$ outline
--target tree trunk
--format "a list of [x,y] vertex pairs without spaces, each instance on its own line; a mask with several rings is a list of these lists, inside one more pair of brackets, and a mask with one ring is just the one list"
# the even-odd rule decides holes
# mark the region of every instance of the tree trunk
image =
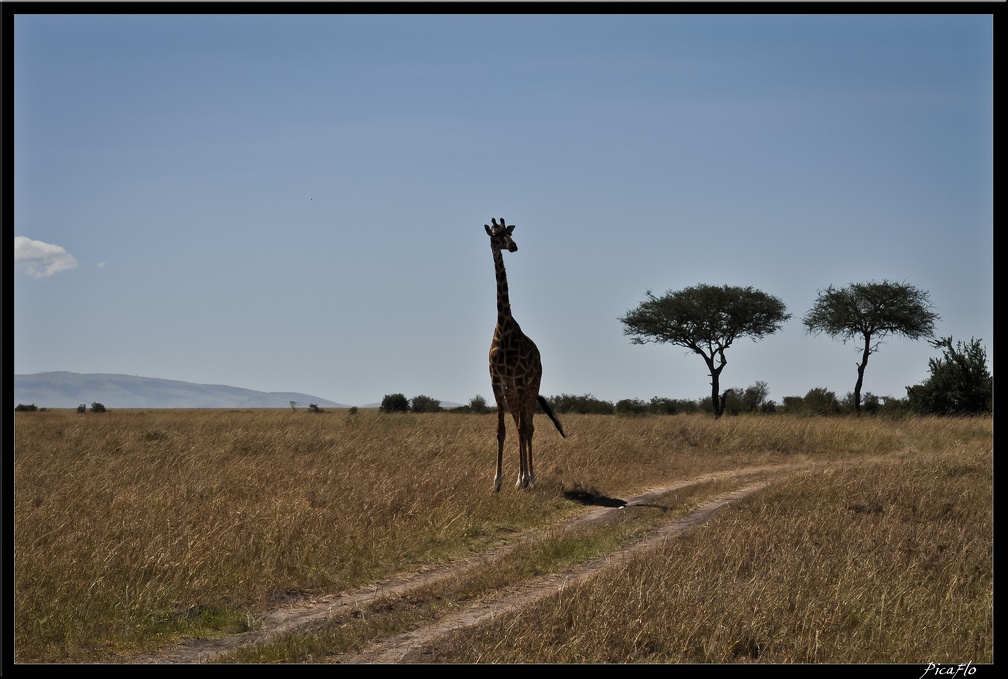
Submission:
[[864,348],[861,363],[857,364],[858,376],[854,392],[854,407],[856,415],[860,415],[861,393],[864,371],[869,359],[870,351],[870,335],[866,335]]
[[724,402],[719,397],[719,377],[720,373],[723,368],[723,364],[715,369],[713,363],[713,358],[707,362],[710,370],[712,392],[711,396],[714,415],[716,419],[720,418],[723,413]]

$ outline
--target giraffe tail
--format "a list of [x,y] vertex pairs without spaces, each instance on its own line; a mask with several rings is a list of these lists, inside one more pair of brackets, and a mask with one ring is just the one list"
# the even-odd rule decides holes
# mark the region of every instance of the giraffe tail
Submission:
[[552,421],[563,438],[567,438],[560,422],[552,410],[546,399],[542,395],[538,395],[538,402],[542,409]]

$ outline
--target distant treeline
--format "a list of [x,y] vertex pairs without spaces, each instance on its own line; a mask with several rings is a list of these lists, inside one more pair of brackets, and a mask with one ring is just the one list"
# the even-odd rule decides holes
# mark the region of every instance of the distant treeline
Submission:
[[[938,415],[965,415],[992,414],[993,376],[986,366],[986,352],[977,339],[953,345],[951,337],[931,342],[943,351],[943,356],[929,360],[930,377],[922,383],[907,388],[907,398],[880,397],[868,392],[861,395],[860,404],[854,393],[848,393],[842,399],[826,388],[812,388],[803,396],[786,396],[780,404],[767,398],[769,392],[766,382],[758,381],[749,387],[726,389],[718,397],[719,413],[714,413],[715,403],[707,396],[695,400],[654,397],[649,400],[625,399],[614,402],[596,398],[590,394],[580,395],[563,394],[546,398],[555,413],[612,414],[629,416],[710,413],[714,415],[767,414],[781,413],[825,416],[861,412],[893,416],[913,414]],[[410,412],[418,413],[445,412],[439,400],[426,395],[418,395],[409,400],[403,393],[392,393],[382,399],[380,410],[385,413]],[[467,405],[449,409],[450,412],[483,414],[495,411],[497,406],[478,394]],[[14,409],[19,412],[46,410],[33,404],[18,404]],[[95,413],[106,412],[104,405],[95,401],[90,410]],[[309,412],[325,412],[315,404],[309,404]],[[89,412],[86,404],[79,404],[78,413]],[[290,400],[291,408],[295,410],[302,404]]]
[[[932,341],[932,345],[943,350],[943,357],[929,359],[930,376],[923,383],[906,388],[907,398],[880,397],[866,391],[859,399],[852,391],[841,398],[826,388],[812,388],[803,396],[786,396],[780,404],[767,398],[769,392],[767,382],[759,381],[749,387],[726,389],[719,396],[716,404],[707,396],[695,400],[654,397],[649,400],[625,399],[614,402],[596,398],[590,394],[580,395],[561,394],[546,399],[555,413],[610,414],[633,416],[686,414],[707,412],[714,415],[767,414],[781,413],[824,416],[863,412],[891,416],[915,414],[934,415],[965,415],[992,414],[993,376],[986,366],[986,352],[978,339],[954,344],[950,337]],[[383,412],[438,412],[443,410],[437,400],[427,396],[418,396],[410,400],[400,393],[385,396],[381,408]],[[451,412],[470,413],[487,413],[495,410],[495,404],[490,404],[481,396],[476,396],[465,406],[454,408]]]
[[[803,396],[788,396],[780,403],[766,399],[766,383],[758,382],[753,386],[743,389],[730,389],[723,393],[724,415],[759,414],[775,414],[780,413],[819,416],[851,414],[855,412],[853,393],[848,393],[842,399],[826,388],[813,388]],[[590,394],[581,395],[562,394],[545,398],[556,414],[595,414],[633,416],[713,413],[710,397],[700,397],[696,399],[674,399],[655,396],[649,400],[623,399],[615,402],[597,398]],[[453,408],[442,408],[439,400],[423,395],[408,399],[402,394],[390,394],[383,399],[381,409],[385,413],[404,412],[446,412],[472,414],[486,414],[496,412],[496,407],[481,396],[476,396],[466,405]],[[868,392],[862,396],[861,411],[867,414],[902,416],[913,414],[968,414],[964,413],[928,413],[926,409],[915,408],[911,400],[876,396]]]
[[[853,393],[839,400],[832,391],[821,388],[812,389],[804,396],[785,397],[783,405],[765,398],[765,385],[759,383],[749,388],[728,390],[721,396],[725,415],[786,413],[813,415],[834,415],[854,412]],[[609,414],[631,416],[707,413],[714,414],[710,397],[701,397],[694,400],[654,397],[647,401],[639,399],[624,399],[614,402],[596,398],[589,394],[580,396],[564,394],[547,398],[556,413]],[[863,399],[862,410],[871,413],[904,414],[910,411],[905,402],[898,399],[881,399],[869,393]]]

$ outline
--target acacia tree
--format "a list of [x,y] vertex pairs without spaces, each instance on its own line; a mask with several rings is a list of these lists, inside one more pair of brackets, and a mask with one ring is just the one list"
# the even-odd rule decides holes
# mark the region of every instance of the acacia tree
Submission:
[[863,343],[861,347],[862,357],[857,366],[857,379],[854,391],[854,411],[859,414],[864,372],[871,354],[877,352],[882,338],[891,334],[901,335],[913,340],[932,337],[938,314],[934,312],[927,293],[908,284],[884,281],[878,282],[857,283],[841,289],[831,287],[818,292],[818,299],[802,321],[809,334],[825,333],[834,338],[839,337],[843,342],[858,339]]
[[751,287],[715,286],[701,284],[675,292],[670,291],[660,298],[647,291],[647,299],[620,319],[625,326],[624,334],[631,336],[633,344],[644,344],[649,342],[668,343],[684,347],[702,356],[710,371],[712,408],[716,418],[720,417],[724,409],[723,399],[719,399],[719,377],[727,362],[724,353],[739,337],[749,336],[755,341],[778,330],[790,317],[783,302],[779,299]]

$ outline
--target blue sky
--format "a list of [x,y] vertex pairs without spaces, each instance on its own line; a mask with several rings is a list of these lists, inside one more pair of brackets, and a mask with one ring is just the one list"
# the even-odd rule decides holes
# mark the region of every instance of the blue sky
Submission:
[[[854,388],[859,346],[805,333],[801,321],[822,288],[876,280],[903,281],[927,291],[939,316],[936,335],[984,341],[993,371],[993,18],[988,15],[327,15],[15,16],[14,21],[14,370],[120,373],[271,391],[299,391],[353,406],[374,403],[390,392],[464,403],[477,394],[491,400],[486,357],[496,317],[493,263],[483,225],[496,216],[516,225],[517,253],[505,255],[514,315],[543,354],[543,394],[592,394],[600,399],[704,398],[710,389],[703,359],[672,345],[631,345],[618,319],[646,297],[702,283],[752,286],[782,299],[793,317],[779,332],[756,343],[744,337],[728,350],[722,388],[766,382],[774,401],[822,386],[842,397]],[[898,397],[928,376],[928,359],[940,354],[925,342],[891,337],[869,361],[863,390]]]

